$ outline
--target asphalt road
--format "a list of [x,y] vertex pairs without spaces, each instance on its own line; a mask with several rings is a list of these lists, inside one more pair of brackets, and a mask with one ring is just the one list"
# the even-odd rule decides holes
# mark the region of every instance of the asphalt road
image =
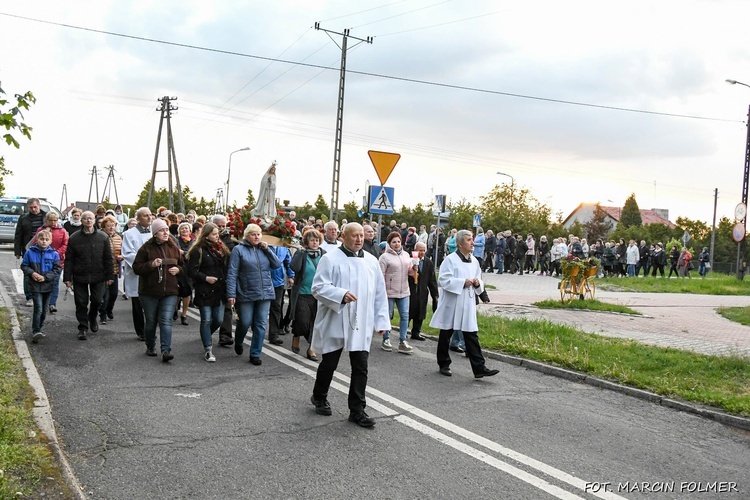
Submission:
[[[191,308],[190,326],[174,325],[173,349],[176,359],[169,364],[144,356],[145,348],[132,331],[129,301],[117,300],[114,320],[84,341],[77,341],[72,296],[65,302],[60,295],[59,310],[44,327],[48,337],[30,348],[49,395],[61,441],[78,478],[90,498],[124,499],[141,498],[503,498],[514,499],[561,498],[750,498],[750,434],[680,412],[615,393],[491,361],[501,374],[489,379],[473,380],[467,359],[455,356],[451,379],[437,373],[434,341],[416,343],[413,356],[380,351],[377,337],[370,355],[369,413],[378,420],[374,429],[363,429],[347,421],[346,395],[348,360],[343,356],[331,396],[334,416],[317,416],[309,402],[316,364],[290,352],[290,335],[282,347],[264,345],[262,367],[253,366],[229,349],[216,348],[217,363],[203,362],[197,317]],[[23,317],[22,326],[28,333],[30,312],[17,292],[12,269],[17,267],[11,251],[0,250],[0,277]]]

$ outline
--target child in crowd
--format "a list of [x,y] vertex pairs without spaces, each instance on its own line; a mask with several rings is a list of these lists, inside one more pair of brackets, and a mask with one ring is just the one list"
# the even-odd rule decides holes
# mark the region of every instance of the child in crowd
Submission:
[[53,288],[58,285],[61,271],[60,258],[56,250],[50,246],[52,241],[52,233],[47,229],[43,229],[36,236],[36,244],[32,245],[25,253],[22,261],[21,268],[27,281],[28,288],[32,295],[33,306],[32,333],[32,343],[36,343],[45,336],[42,330]]

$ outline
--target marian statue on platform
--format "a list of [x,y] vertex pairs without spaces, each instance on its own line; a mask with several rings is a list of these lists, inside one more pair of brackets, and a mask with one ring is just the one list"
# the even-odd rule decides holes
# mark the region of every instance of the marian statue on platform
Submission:
[[276,188],[276,164],[275,160],[263,176],[256,204],[251,213],[255,216],[266,218],[273,218],[277,215],[275,198]]

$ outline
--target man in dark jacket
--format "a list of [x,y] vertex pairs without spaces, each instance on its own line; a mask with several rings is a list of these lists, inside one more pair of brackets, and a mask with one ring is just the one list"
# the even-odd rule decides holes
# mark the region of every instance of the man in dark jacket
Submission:
[[505,233],[506,241],[505,264],[505,272],[516,273],[516,254],[515,254],[518,234],[514,236],[510,230],[506,230]]
[[644,270],[644,276],[648,276],[650,271],[649,266],[649,259],[650,255],[649,248],[645,241],[646,240],[641,240],[639,248],[639,260],[636,266],[635,275],[638,276],[642,267]]
[[494,257],[495,249],[497,244],[497,240],[492,230],[488,230],[485,235],[485,242],[484,259],[482,265],[485,272],[490,272],[490,273],[494,271]]
[[88,211],[83,213],[81,218],[82,228],[70,237],[66,253],[63,281],[68,288],[73,285],[74,298],[76,309],[76,317],[79,323],[78,328],[78,340],[86,340],[89,327],[93,333],[98,331],[97,315],[103,296],[105,287],[111,284],[115,278],[113,258],[109,240],[105,233],[98,230],[94,227],[95,215]]
[[[18,219],[15,231],[14,240],[14,253],[17,259],[21,260],[26,250],[26,246],[33,237],[36,232],[44,223],[46,212],[41,211],[40,200],[37,198],[29,198],[27,201],[27,211],[22,215]],[[32,307],[32,295],[28,288],[26,279],[24,282],[24,294],[27,302],[26,305]]]
[[428,298],[432,297],[432,308],[433,312],[436,310],[439,296],[437,281],[435,275],[435,270],[433,262],[429,259],[425,258],[426,250],[426,246],[424,242],[419,242],[414,246],[419,258],[416,283],[413,276],[408,276],[408,281],[410,292],[410,303],[409,318],[412,322],[411,337],[412,340],[423,341],[427,339],[421,335],[421,330],[422,324],[426,316]]
[[524,263],[525,257],[528,247],[526,242],[519,233],[516,235],[515,252],[515,261],[519,276],[524,274]]
[[379,245],[374,241],[375,233],[374,228],[370,225],[363,225],[364,235],[364,241],[362,249],[366,252],[372,254],[375,258],[379,258],[382,252]]

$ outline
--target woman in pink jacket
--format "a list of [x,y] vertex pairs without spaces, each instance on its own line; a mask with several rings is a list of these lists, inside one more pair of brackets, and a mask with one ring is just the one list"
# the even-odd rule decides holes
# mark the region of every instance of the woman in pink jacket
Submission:
[[[398,308],[400,318],[399,325],[400,326],[398,352],[411,355],[412,347],[406,342],[409,319],[409,307],[410,291],[408,283],[408,275],[413,275],[414,262],[409,254],[403,249],[400,232],[391,232],[387,238],[387,246],[384,253],[379,258],[380,267],[384,277],[389,305],[389,312],[392,320],[395,304]],[[392,351],[392,346],[390,340],[390,329],[383,336],[382,349],[386,351]]]

